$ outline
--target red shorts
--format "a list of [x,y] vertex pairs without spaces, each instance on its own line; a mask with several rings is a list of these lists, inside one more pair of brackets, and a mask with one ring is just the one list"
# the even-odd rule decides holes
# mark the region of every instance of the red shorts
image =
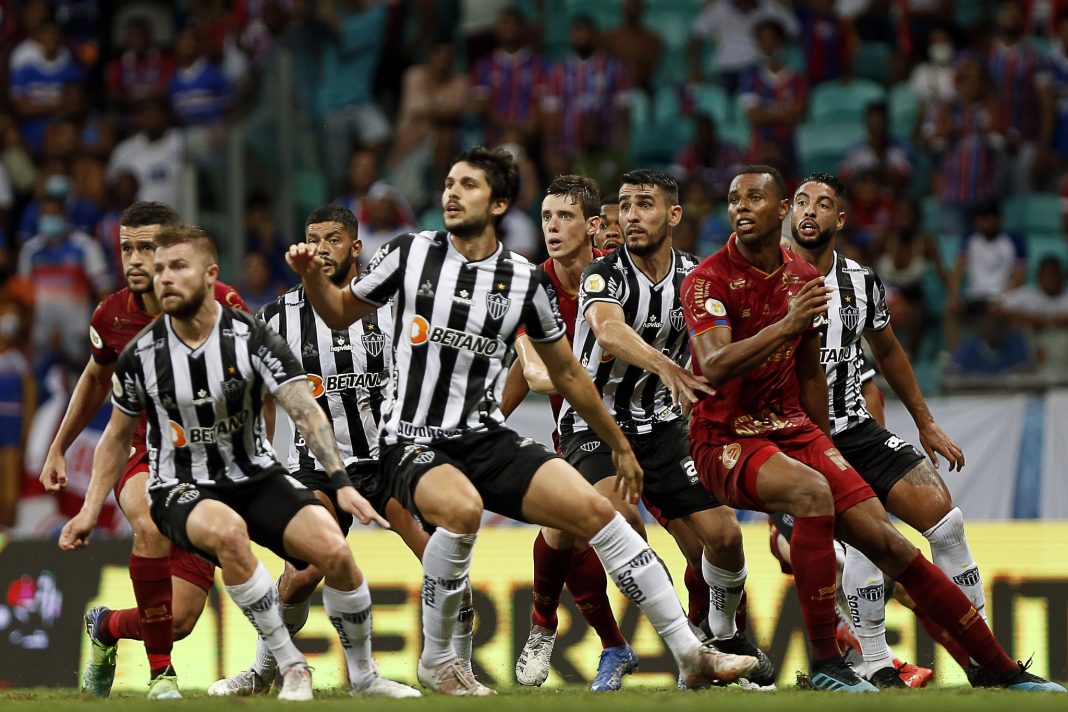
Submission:
[[127,462],[121,478],[114,488],[114,492],[116,503],[121,503],[120,495],[128,480],[140,473],[147,473],[149,470],[149,462],[147,449],[143,442],[135,447],[135,451],[130,457]]
[[827,481],[834,497],[836,514],[840,514],[860,502],[875,496],[874,491],[844,459],[827,436],[814,425],[796,431],[790,435],[773,440],[766,438],[741,438],[729,444],[716,446],[700,441],[694,442],[693,455],[701,481],[721,501],[736,508],[768,512],[767,508],[757,494],[756,482],[758,471],[771,456],[780,452],[822,474]]

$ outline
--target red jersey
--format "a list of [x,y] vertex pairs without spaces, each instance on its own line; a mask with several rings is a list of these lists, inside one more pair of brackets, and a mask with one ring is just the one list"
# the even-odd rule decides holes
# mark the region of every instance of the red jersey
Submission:
[[[126,287],[110,295],[98,304],[92,316],[89,332],[92,358],[100,365],[114,364],[125,347],[139,332],[156,319],[145,310],[141,295],[132,292]],[[215,299],[222,305],[249,311],[245,302],[234,288],[220,281],[215,281]],[[134,447],[143,448],[146,432],[146,419],[142,414],[133,441]]]
[[[737,250],[736,236],[732,235],[724,247],[701,263],[684,279],[681,299],[691,338],[712,328],[731,328],[733,342],[750,338],[766,327],[783,319],[793,298],[807,282],[821,276],[816,268],[785,249],[781,251],[783,264],[770,275],[751,265]],[[811,422],[800,403],[795,352],[801,340],[799,336],[784,344],[755,369],[716,388],[716,395],[702,397],[693,409],[691,429],[693,437],[719,446],[746,437],[777,438]],[[700,366],[695,357],[692,368],[700,376]]]

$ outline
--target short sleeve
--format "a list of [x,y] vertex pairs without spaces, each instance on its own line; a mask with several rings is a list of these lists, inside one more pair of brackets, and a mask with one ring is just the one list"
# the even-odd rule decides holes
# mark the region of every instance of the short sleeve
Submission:
[[880,331],[890,324],[890,315],[886,300],[885,287],[878,275],[868,269],[865,279],[867,291],[868,307],[865,326],[865,330]]
[[711,278],[707,273],[694,271],[685,278],[682,285],[681,300],[684,315],[691,338],[714,328],[732,328],[726,306],[723,300],[723,290],[719,280]]
[[305,378],[305,372],[293,352],[279,334],[261,322],[256,322],[252,327],[253,331],[250,338],[250,352],[252,365],[272,395],[282,386],[294,380]]
[[114,406],[126,414],[132,416],[138,416],[145,410],[145,395],[138,360],[136,356],[136,341],[133,341],[124,349],[117,362],[115,371],[112,375],[112,402]]
[[578,297],[579,313],[584,314],[590,305],[597,302],[608,302],[622,306],[625,298],[625,281],[622,273],[617,266],[605,259],[598,259],[591,262],[583,272]]
[[118,352],[104,341],[100,331],[107,329],[109,319],[104,306],[105,302],[101,302],[94,311],[91,318],[89,329],[90,350],[94,361],[100,364],[110,364],[116,362],[119,356]]
[[520,326],[531,341],[541,343],[556,341],[564,336],[566,332],[563,322],[553,305],[547,288],[548,276],[542,271],[538,271],[535,275],[536,285],[531,297],[524,306],[523,315]]
[[385,305],[399,290],[403,282],[404,262],[412,237],[409,233],[394,238],[381,247],[372,258],[364,275],[353,279],[350,285],[351,292],[359,299],[378,307]]
[[247,312],[251,311],[245,301],[234,287],[221,282],[216,282],[215,295],[216,301],[224,306]]

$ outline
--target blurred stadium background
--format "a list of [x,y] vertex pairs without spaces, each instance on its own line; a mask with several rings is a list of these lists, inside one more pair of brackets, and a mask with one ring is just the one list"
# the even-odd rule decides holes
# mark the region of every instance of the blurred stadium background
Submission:
[[[110,511],[89,551],[60,557],[53,540],[88,484],[93,449],[108,415],[106,407],[67,454],[71,486],[61,498],[45,497],[35,480],[88,350],[88,313],[100,297],[123,285],[117,250],[118,216],[135,199],[162,199],[214,234],[222,247],[222,274],[256,309],[293,281],[280,255],[300,234],[307,211],[335,199],[359,215],[366,254],[397,232],[442,225],[436,193],[450,156],[472,144],[506,145],[522,166],[523,191],[505,226],[508,246],[539,261],[543,254],[537,217],[542,185],[557,172],[593,175],[610,196],[619,172],[638,166],[668,169],[681,181],[684,213],[675,245],[705,257],[728,238],[724,193],[734,168],[748,161],[776,164],[792,184],[813,170],[837,172],[850,188],[849,222],[840,247],[878,270],[888,287],[893,319],[938,421],[964,446],[969,467],[946,478],[971,524],[970,536],[985,571],[994,630],[1018,658],[1034,652],[1037,673],[1068,679],[1068,568],[1060,549],[1068,534],[1068,496],[1063,464],[1068,457],[1068,308],[1063,271],[1068,254],[1068,3],[1058,0],[366,0],[0,0],[0,651],[0,686],[74,685],[85,647],[79,617],[94,602],[130,606],[125,522]],[[474,568],[479,598],[479,662],[487,679],[506,684],[528,626],[531,530],[489,516]],[[349,540],[375,587],[377,645],[386,673],[411,679],[418,641],[418,567],[388,533],[356,531]],[[766,553],[762,518],[746,525],[754,631],[788,673],[802,666],[803,644],[789,584]],[[198,688],[247,664],[252,632],[223,597],[216,596],[195,634],[175,648],[185,687]],[[566,617],[553,682],[579,681],[593,672],[597,648],[582,623]],[[620,598],[617,610],[635,633],[646,683],[670,685],[669,663],[651,630]],[[896,606],[888,622],[905,658],[936,664],[948,683],[963,680]],[[303,644],[327,679],[341,674],[340,652],[322,617],[312,616]],[[514,417],[516,429],[548,441],[548,403],[532,398]],[[117,690],[139,690],[146,676],[140,651],[124,648]],[[910,418],[887,390],[890,429],[915,439]],[[658,532],[654,540],[676,570],[681,558]]]

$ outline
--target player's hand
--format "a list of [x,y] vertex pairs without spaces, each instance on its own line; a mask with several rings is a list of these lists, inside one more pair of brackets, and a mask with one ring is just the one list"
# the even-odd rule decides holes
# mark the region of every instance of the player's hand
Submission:
[[39,477],[40,482],[48,492],[53,493],[59,492],[67,486],[66,464],[65,458],[62,454],[54,453],[50,451],[46,459]]
[[319,255],[317,247],[302,242],[290,246],[286,254],[286,260],[289,265],[302,279],[320,272],[326,264]]
[[808,282],[790,302],[789,310],[783,322],[791,335],[800,335],[812,327],[814,319],[818,316],[826,314],[833,289],[824,285],[824,279],[820,277]]
[[621,497],[632,504],[637,504],[642,492],[643,484],[643,472],[632,450],[622,452],[612,451],[612,460],[617,472],[614,490],[620,493]]
[[965,464],[965,459],[961,447],[944,432],[939,425],[932,421],[918,429],[921,446],[931,460],[934,467],[938,470],[940,463],[938,456],[940,454],[946,459],[950,472],[962,470]]
[[699,400],[700,394],[714,395],[715,391],[703,376],[699,376],[688,370],[681,367],[671,362],[659,375],[662,381],[670,390],[673,403],[676,407],[681,407],[687,416],[695,403]]
[[73,551],[88,546],[91,534],[96,525],[97,517],[82,509],[78,514],[64,525],[59,538],[59,548],[65,551]]
[[384,529],[390,529],[389,523],[377,513],[368,501],[352,486],[347,486],[336,491],[337,500],[342,509],[351,514],[362,524],[366,525],[374,522]]

